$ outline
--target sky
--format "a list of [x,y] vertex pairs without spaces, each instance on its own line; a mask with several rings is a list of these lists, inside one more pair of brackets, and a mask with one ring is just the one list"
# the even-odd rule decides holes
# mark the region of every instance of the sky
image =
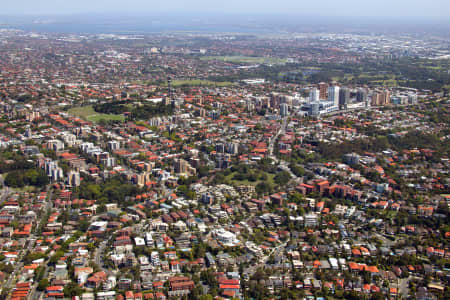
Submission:
[[144,14],[152,14],[166,12],[193,14],[214,13],[237,14],[285,14],[294,15],[348,17],[354,16],[365,17],[397,17],[406,18],[417,17],[423,19],[448,18],[450,10],[450,0],[444,0],[219,0],[119,0],[1,0],[0,9],[0,15],[39,15],[100,13],[107,14],[112,13],[117,14],[124,13],[131,14],[135,13]]

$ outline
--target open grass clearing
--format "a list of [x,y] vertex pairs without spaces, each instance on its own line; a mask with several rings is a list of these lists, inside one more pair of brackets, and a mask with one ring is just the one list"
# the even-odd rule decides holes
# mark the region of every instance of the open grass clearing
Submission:
[[[232,172],[232,173],[224,177],[231,182],[230,183],[237,186],[244,185],[250,185],[255,186],[261,182],[263,182],[263,181],[263,180],[250,181],[248,180],[233,180],[234,175],[238,173],[236,172]],[[266,172],[267,178],[267,180],[264,180],[264,181],[265,182],[269,184],[274,185],[274,180],[275,174],[267,173]]]
[[214,60],[220,61],[227,62],[242,64],[284,64],[288,61],[285,59],[274,57],[263,57],[241,56],[205,56],[207,57],[202,57],[201,60],[209,61]]
[[87,105],[89,106],[76,107],[69,110],[69,114],[76,116],[88,121],[96,123],[102,121],[100,120],[109,121],[124,121],[125,119],[124,115],[108,114],[98,113],[93,109],[92,105]]
[[194,79],[196,80],[175,80],[171,83],[174,87],[187,86],[215,86],[222,87],[231,86],[234,84],[231,82],[217,82],[206,80]]

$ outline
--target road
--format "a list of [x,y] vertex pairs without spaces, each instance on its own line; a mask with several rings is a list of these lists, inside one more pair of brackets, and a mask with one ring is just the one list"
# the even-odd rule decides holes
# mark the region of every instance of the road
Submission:
[[101,271],[107,272],[107,271],[104,267],[103,260],[102,258],[104,250],[108,242],[108,240],[103,240],[96,249],[95,254],[94,262],[103,270]]
[[108,274],[111,274],[111,270],[110,272],[107,268],[105,268],[103,257],[105,250],[105,249],[109,242],[112,237],[111,235],[110,237],[100,243],[98,247],[96,249],[94,257],[94,261],[101,269],[103,271]]
[[288,117],[284,117],[282,120],[282,124],[281,126],[275,135],[270,138],[268,150],[269,152],[269,157],[271,157],[274,161],[278,162],[278,160],[274,155],[273,157],[273,152],[275,143],[280,135],[285,133],[287,122]]
[[[52,205],[52,196],[53,190],[48,188],[47,189],[48,195],[45,202],[44,203],[44,208],[41,212],[45,215],[48,210],[51,209]],[[29,299],[41,299],[43,292],[37,291],[37,287],[39,283],[40,282],[35,282],[32,287],[29,295]],[[48,266],[48,261],[50,260],[50,256],[45,262],[44,260],[43,266],[45,266],[45,272],[43,278],[48,278],[49,269]],[[42,221],[42,217],[38,222],[36,227],[35,228],[37,229]]]
[[297,180],[298,178],[291,170],[288,163],[282,159],[278,159],[274,154],[274,150],[275,144],[278,139],[280,135],[284,134],[286,131],[288,117],[284,117],[282,120],[282,124],[281,126],[275,135],[270,138],[268,149],[269,154],[269,158],[271,158],[274,162],[279,163],[279,168],[285,171],[289,172],[289,173],[294,180]]
[[2,186],[0,200],[0,205],[6,200],[11,192],[11,189],[7,186],[5,186],[4,181],[4,179],[2,175],[0,175],[0,185]]
[[[28,238],[29,241],[28,246],[20,251],[14,267],[14,271],[10,275],[4,285],[2,285],[1,289],[11,289],[17,278],[16,277],[20,274],[19,272],[23,269],[23,264],[22,259],[26,252],[34,248],[37,237],[33,231]],[[48,194],[43,206],[42,213],[45,214],[47,210],[51,208],[52,202],[51,203],[52,191],[48,185],[47,190]],[[37,221],[35,228],[36,229],[38,228],[42,220],[42,218]],[[30,293],[33,294],[37,286],[37,283],[35,283]],[[0,201],[3,202],[5,198],[8,196],[3,193],[2,197]],[[3,178],[0,181],[2,183]],[[31,296],[30,299],[34,299]],[[8,191],[9,194],[9,188]]]
[[407,277],[409,278],[402,278],[398,279],[398,283],[393,285],[395,287],[397,287],[399,295],[403,297],[409,295],[409,282],[412,277],[412,276]]
[[270,253],[260,259],[258,264],[251,266],[248,269],[247,267],[246,273],[254,274],[258,268],[263,267],[266,263],[270,256],[274,254],[274,252],[278,252],[281,248],[283,250],[289,242],[290,240],[289,238],[287,241],[283,243],[272,249]]

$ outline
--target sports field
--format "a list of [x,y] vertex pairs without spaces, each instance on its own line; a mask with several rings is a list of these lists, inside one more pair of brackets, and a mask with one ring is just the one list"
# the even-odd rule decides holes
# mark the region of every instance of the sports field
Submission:
[[125,117],[121,115],[111,114],[107,114],[99,113],[95,112],[95,111],[91,105],[86,106],[78,107],[73,108],[68,111],[71,115],[77,116],[85,120],[92,122],[98,122],[102,120],[107,121],[124,121]]

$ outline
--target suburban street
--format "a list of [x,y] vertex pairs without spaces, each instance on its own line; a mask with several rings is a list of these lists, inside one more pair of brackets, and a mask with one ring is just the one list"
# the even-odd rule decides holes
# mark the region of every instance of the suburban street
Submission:
[[[21,250],[18,257],[16,261],[19,262],[14,265],[14,271],[10,275],[7,280],[2,286],[0,290],[7,289],[11,289],[13,288],[17,278],[24,265],[23,264],[22,259],[26,252],[33,249],[35,245],[36,240],[38,236],[37,237],[33,231],[27,240],[32,241],[27,243],[27,248]],[[47,190],[48,194],[46,199],[43,204],[42,215],[46,214],[47,210],[51,208],[52,204],[51,200],[52,196],[53,190],[48,187]],[[31,294],[38,287],[36,282],[31,289]],[[42,218],[37,221],[35,228],[39,228]],[[3,195],[2,201],[6,200],[7,195]],[[30,299],[34,299],[31,296]]]

